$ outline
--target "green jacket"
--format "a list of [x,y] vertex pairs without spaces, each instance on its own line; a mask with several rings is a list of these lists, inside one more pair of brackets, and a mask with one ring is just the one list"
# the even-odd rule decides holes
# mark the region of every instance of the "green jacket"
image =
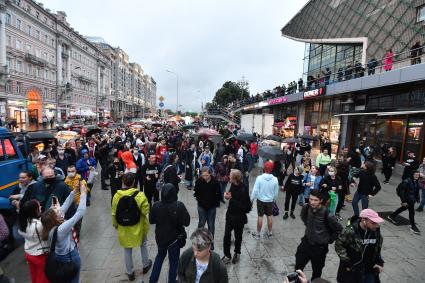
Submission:
[[[345,278],[354,278],[352,277],[362,278],[364,274],[364,268],[362,259],[363,252],[364,250],[362,240],[359,229],[359,225],[360,219],[355,216],[351,220],[351,222],[343,231],[335,242],[335,250],[340,259],[340,263],[338,271],[338,278],[339,282],[349,282]],[[376,265],[384,266],[384,262],[381,256],[381,251],[383,242],[383,238],[379,229],[375,233],[377,244],[375,247],[374,260]],[[354,271],[348,272],[345,268],[349,268]]]
[[[228,277],[227,270],[225,266],[222,262],[219,255],[215,252],[211,251],[209,262],[207,269],[203,274],[200,279],[199,283],[229,283]],[[193,249],[189,248],[182,254],[179,261],[178,274],[178,281],[182,283],[194,283],[196,280],[196,261],[193,253]]]
[[326,165],[330,164],[332,160],[330,155],[328,155],[326,156],[321,153],[317,156],[316,161],[316,166],[319,167],[321,165]]
[[118,233],[118,237],[120,245],[125,248],[131,248],[140,247],[142,242],[143,238],[147,236],[149,229],[149,224],[147,216],[149,212],[149,204],[147,199],[144,193],[140,192],[136,195],[135,199],[140,209],[141,213],[140,221],[138,224],[131,226],[122,226],[117,223],[115,216],[118,203],[121,197],[126,196],[130,196],[138,189],[132,188],[124,190],[118,190],[115,194],[112,201],[112,222],[113,226],[117,229]]

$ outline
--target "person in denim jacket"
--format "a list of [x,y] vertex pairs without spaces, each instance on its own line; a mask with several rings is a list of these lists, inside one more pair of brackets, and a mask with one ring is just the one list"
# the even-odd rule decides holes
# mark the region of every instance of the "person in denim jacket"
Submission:
[[311,190],[315,189],[319,189],[319,185],[322,178],[320,175],[318,168],[314,165],[312,165],[308,174],[306,174],[303,180],[304,191],[303,194],[304,199],[304,203],[308,203]]

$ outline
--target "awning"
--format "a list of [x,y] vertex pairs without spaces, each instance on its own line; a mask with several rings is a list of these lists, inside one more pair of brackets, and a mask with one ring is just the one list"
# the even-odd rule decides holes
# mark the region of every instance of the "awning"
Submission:
[[90,109],[80,109],[76,110],[72,110],[71,112],[71,116],[85,116],[87,117],[92,116],[96,116],[96,114]]
[[348,116],[352,116],[371,115],[382,116],[401,115],[416,114],[425,113],[425,110],[414,110],[410,111],[402,111],[384,112],[365,112],[349,113],[345,113],[334,115],[334,117]]

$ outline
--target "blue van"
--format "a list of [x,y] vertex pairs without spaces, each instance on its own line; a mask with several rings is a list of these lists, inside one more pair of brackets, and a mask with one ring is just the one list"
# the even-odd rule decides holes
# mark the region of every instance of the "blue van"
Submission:
[[0,209],[8,209],[12,208],[9,201],[9,196],[18,185],[19,173],[32,167],[28,159],[23,155],[16,142],[13,134],[7,129],[3,127],[0,127]]

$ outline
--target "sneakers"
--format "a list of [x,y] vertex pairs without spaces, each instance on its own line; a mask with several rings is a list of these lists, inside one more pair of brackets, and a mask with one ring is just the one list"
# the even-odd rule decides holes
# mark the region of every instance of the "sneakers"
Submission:
[[[223,256],[221,259],[221,261],[225,264],[229,264],[232,260],[232,259],[226,256]],[[235,255],[236,257],[236,254]]]
[[143,267],[143,274],[149,273],[148,272],[152,266],[152,260],[149,259],[149,262],[147,266]]
[[271,232],[270,231],[267,235],[267,236],[269,239],[273,237],[273,233]]
[[335,217],[336,217],[338,221],[342,221],[343,219],[340,215],[339,213],[336,213]]
[[284,216],[283,217],[284,220],[288,219],[288,212],[285,212]]
[[292,213],[291,211],[290,216],[292,219],[296,219],[296,218],[293,212]]
[[134,281],[135,279],[135,273],[134,272],[130,274],[126,274],[128,275],[128,280],[130,281]]
[[236,253],[235,253],[232,259],[232,263],[235,264],[238,262],[239,262],[240,258],[240,254]]
[[411,231],[416,234],[420,234],[420,230],[415,226],[417,225],[413,226],[410,226],[410,231]]
[[394,224],[398,223],[397,222],[390,214],[388,217],[387,215],[387,219]]
[[259,233],[254,232],[251,234],[254,239],[259,240],[260,238],[260,237]]
[[416,210],[418,212],[423,212],[424,211],[423,207],[419,206]]

